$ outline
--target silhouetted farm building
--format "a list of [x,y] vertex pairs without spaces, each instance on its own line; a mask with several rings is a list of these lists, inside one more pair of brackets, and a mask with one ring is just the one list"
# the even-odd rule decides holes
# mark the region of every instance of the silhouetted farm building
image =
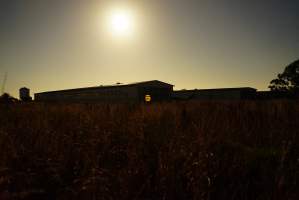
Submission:
[[[118,103],[135,103],[149,101],[155,102],[173,100],[201,100],[205,101],[216,100],[244,100],[255,99],[259,100],[276,99],[280,99],[284,98],[289,99],[298,99],[298,95],[290,94],[286,92],[282,93],[267,91],[256,92],[257,90],[249,87],[233,88],[203,89],[185,90],[173,91],[173,85],[156,80],[151,81],[147,81],[128,84],[119,84],[107,86],[102,86],[81,88],[47,92],[37,93],[34,95],[36,101],[49,102],[95,102]],[[28,88],[23,88],[22,90],[24,94],[23,96],[28,96]]]
[[245,88],[229,88],[209,89],[204,89],[186,90],[174,91],[173,94],[173,99],[180,100],[235,100],[250,99],[254,99],[256,96],[256,89],[248,87],[243,87]]
[[173,85],[159,81],[155,80],[151,81],[148,81],[129,84],[121,84],[106,86],[89,87],[85,88],[72,89],[56,91],[47,92],[39,93],[35,94],[35,101],[43,101],[66,102],[96,102],[123,103],[130,102],[135,103],[140,102],[144,102],[147,96],[152,101],[162,101],[171,99],[171,95],[173,91]]

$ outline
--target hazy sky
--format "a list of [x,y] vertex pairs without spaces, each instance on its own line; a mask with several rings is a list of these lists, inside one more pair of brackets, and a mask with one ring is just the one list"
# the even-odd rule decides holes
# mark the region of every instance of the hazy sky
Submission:
[[[286,65],[299,58],[299,0],[159,0],[138,0],[132,1],[90,0],[0,0],[0,76],[1,86],[4,73],[8,72],[6,91],[16,96],[20,87],[25,86],[31,88],[32,93],[36,92],[61,89],[110,84],[118,82],[126,83],[156,79],[174,84],[176,89],[183,89],[225,87],[241,87],[245,86],[254,87],[261,90],[267,89],[269,81],[282,71]],[[134,34],[130,37],[117,38],[105,27],[105,13],[114,8],[126,7],[133,13],[135,20]]]

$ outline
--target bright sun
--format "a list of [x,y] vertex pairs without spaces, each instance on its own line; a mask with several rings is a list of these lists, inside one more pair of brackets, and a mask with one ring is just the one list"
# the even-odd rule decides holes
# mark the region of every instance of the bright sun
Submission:
[[109,28],[113,35],[118,36],[128,36],[132,35],[134,27],[134,20],[133,15],[129,10],[123,9],[120,9],[116,10],[112,10],[108,18],[108,22]]

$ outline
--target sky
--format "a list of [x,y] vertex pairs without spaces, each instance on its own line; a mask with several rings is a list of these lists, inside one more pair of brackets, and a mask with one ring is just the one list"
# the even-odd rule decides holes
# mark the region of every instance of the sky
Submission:
[[[282,72],[285,66],[299,58],[299,0],[293,0],[156,0],[30,0],[0,0],[0,87],[7,71],[7,78],[5,91],[17,97],[19,88],[24,87],[30,88],[32,93],[72,88],[115,84],[116,82],[127,83],[150,80],[159,80],[174,84],[176,89],[240,87],[253,87],[259,90],[267,90],[270,81],[275,78],[278,73]],[[126,8],[133,16],[134,29],[130,36],[115,36],[107,26],[107,14],[113,10]]]

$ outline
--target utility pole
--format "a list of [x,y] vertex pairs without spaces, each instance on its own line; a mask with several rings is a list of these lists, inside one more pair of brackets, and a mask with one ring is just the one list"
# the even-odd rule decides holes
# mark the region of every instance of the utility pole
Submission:
[[5,72],[2,86],[1,90],[1,94],[4,94],[5,90],[5,87],[7,79],[7,72]]

